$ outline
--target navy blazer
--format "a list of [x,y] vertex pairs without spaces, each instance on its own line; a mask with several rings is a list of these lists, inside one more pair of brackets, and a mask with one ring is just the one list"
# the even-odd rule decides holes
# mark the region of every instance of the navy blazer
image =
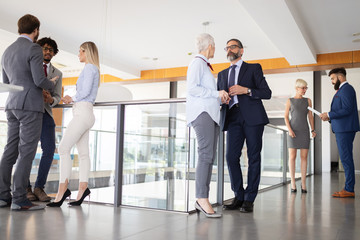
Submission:
[[[243,94],[244,95],[237,95],[241,113],[244,119],[246,124],[250,126],[261,125],[266,125],[269,121],[269,120],[264,107],[261,99],[270,99],[272,92],[269,87],[266,81],[260,64],[250,64],[243,62],[240,69],[239,75],[237,80],[237,84],[251,89],[251,96]],[[218,83],[217,81],[218,90],[224,90],[228,92],[228,79],[229,67],[218,74]],[[220,123],[221,129],[225,132],[227,129],[227,125],[226,118],[229,108],[228,104],[222,104],[221,108]]]
[[356,93],[353,87],[349,83],[345,83],[337,92],[334,96],[331,105],[331,111],[327,114],[329,115],[332,128],[333,133],[340,132],[355,132],[360,131],[357,103],[356,97]]

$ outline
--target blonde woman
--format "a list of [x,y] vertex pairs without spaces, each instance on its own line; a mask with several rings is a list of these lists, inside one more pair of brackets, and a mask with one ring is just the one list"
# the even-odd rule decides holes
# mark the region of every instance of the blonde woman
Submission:
[[49,207],[60,207],[65,199],[71,195],[68,185],[71,173],[72,165],[70,154],[71,148],[76,144],[79,155],[80,162],[79,171],[79,189],[76,201],[70,202],[69,205],[76,206],[81,205],[85,197],[89,195],[90,191],[88,188],[88,178],[90,170],[89,143],[89,131],[94,124],[95,120],[93,112],[93,105],[95,101],[99,85],[100,76],[99,69],[99,58],[97,46],[92,42],[85,42],[80,47],[79,54],[78,56],[80,61],[86,64],[77,81],[76,95],[72,97],[68,96],[63,97],[62,99],[65,104],[73,103],[73,117],[66,129],[61,141],[58,149],[60,157],[60,178],[58,191],[54,202],[48,204]]
[[[291,192],[295,193],[297,191],[295,183],[295,161],[297,153],[297,149],[300,149],[301,165],[301,193],[307,193],[306,184],[307,159],[310,142],[309,125],[307,119],[308,118],[310,124],[312,137],[314,138],[316,135],[314,128],[314,119],[311,111],[306,108],[312,107],[311,99],[303,97],[308,89],[306,81],[301,79],[297,79],[295,84],[296,94],[293,98],[289,98],[287,101],[285,111],[285,122],[288,129],[288,135],[287,142],[289,150],[289,168],[291,179]],[[291,117],[289,121],[289,113]]]

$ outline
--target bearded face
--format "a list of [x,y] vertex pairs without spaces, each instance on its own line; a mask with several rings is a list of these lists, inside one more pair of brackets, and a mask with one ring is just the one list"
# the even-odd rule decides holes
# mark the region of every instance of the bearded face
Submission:
[[337,90],[339,89],[341,83],[338,77],[337,78],[337,79],[334,85],[334,89]]
[[240,50],[236,53],[234,53],[230,51],[228,52],[227,57],[229,61],[233,61],[239,58],[240,56]]

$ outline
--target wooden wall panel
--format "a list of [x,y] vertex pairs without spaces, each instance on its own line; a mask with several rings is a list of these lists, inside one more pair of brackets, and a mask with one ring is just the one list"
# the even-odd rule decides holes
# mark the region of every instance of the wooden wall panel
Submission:
[[[330,69],[338,67],[352,68],[356,67],[360,67],[360,50],[356,51],[342,52],[335,53],[317,54],[317,64],[306,64],[293,66],[289,64],[285,58],[264,59],[258,60],[251,60],[246,62],[253,63],[257,63],[261,64],[265,74],[271,74],[295,72],[312,71],[317,71]],[[175,81],[181,81],[186,79],[187,67],[178,67],[176,68],[158,69],[141,71],[141,77],[137,79],[123,79],[107,74],[101,75],[101,82],[121,82],[125,84],[134,83],[168,82]],[[212,64],[214,77],[217,77],[217,74],[224,69],[229,67],[231,63],[219,63],[215,64]],[[76,85],[77,77],[63,78],[63,86],[70,85]]]

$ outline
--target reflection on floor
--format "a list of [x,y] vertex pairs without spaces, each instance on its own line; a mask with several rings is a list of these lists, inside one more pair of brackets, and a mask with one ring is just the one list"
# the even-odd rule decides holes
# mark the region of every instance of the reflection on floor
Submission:
[[[162,180],[147,182],[123,185],[123,192],[122,205],[159,209],[180,211],[185,212],[195,210],[193,203],[195,200],[195,181],[190,179],[188,183],[183,179],[175,179],[173,187],[174,190],[170,190],[171,181],[167,180]],[[93,188],[91,190],[90,202],[113,204],[114,202],[114,186],[109,187]],[[282,173],[274,172],[269,173],[263,172],[261,183],[258,189],[264,189],[273,185],[279,184],[282,180]],[[209,198],[211,203],[216,203],[217,185],[216,181],[212,181],[210,185],[210,193]],[[232,199],[234,196],[229,182],[224,182],[224,199]],[[75,199],[77,195],[77,191],[72,191],[71,199]],[[186,204],[188,197],[190,204],[188,207]],[[173,199],[173,203],[168,204],[169,199]],[[187,188],[189,188],[189,196],[187,196]],[[55,197],[56,194],[49,194],[50,196]],[[301,174],[296,174],[297,178]],[[244,176],[244,181],[246,181],[246,176]],[[245,183],[243,187],[247,187]],[[173,192],[173,196],[169,194]]]
[[[344,239],[348,240],[359,239],[360,233],[360,212],[359,195],[354,199],[338,199],[330,197],[332,193],[342,188],[344,184],[344,174],[326,174],[309,177],[307,182],[308,194],[291,194],[289,185],[270,190],[259,194],[255,202],[254,213],[246,214],[236,211],[223,211],[219,206],[216,210],[223,213],[223,217],[219,219],[211,219],[195,214],[183,214],[123,207],[117,208],[110,206],[91,203],[76,207],[47,208],[43,211],[29,212],[12,212],[7,208],[0,208],[0,232],[1,240],[44,239],[111,240],[115,239],[138,240],[150,239],[159,240],[170,240],[241,239],[277,239],[281,240],[290,239]],[[360,185],[357,183],[355,192],[360,194]],[[356,181],[360,183],[360,175],[356,175]],[[299,189],[300,182],[296,185]]]

